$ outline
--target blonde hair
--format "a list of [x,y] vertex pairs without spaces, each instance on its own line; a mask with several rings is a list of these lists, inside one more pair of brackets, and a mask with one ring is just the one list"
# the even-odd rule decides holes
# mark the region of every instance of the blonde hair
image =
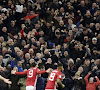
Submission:
[[80,71],[77,71],[75,74],[75,76],[80,76],[81,72],[80,74]]

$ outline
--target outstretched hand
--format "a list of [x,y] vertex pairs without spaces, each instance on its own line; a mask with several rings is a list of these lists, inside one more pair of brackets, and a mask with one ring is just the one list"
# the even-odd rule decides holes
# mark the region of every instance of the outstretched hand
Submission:
[[12,69],[11,74],[15,74],[15,72],[17,71],[13,70]]
[[50,69],[46,70],[47,73],[50,73],[52,70],[52,68],[48,68]]
[[63,84],[62,87],[63,88],[66,86]]
[[10,84],[12,84],[11,80],[10,82],[9,79],[4,79],[4,82]]
[[95,78],[98,78],[96,75]]

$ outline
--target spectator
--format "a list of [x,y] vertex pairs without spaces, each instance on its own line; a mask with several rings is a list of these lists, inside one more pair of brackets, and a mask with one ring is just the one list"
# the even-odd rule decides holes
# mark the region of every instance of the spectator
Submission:
[[96,88],[99,84],[100,83],[98,77],[96,75],[95,77],[97,81],[97,82],[92,81],[95,79],[92,77],[91,76],[88,82],[88,77],[89,77],[91,73],[88,73],[84,79],[85,79],[86,85],[86,90],[92,90],[90,89],[95,90],[96,90]]

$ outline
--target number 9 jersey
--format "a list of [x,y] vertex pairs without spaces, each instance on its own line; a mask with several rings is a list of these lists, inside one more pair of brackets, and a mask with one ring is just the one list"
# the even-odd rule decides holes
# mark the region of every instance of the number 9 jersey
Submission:
[[32,86],[36,87],[37,79],[37,74],[41,74],[47,72],[45,71],[40,71],[38,68],[34,67],[32,68],[31,68],[24,72],[17,72],[14,74],[19,75],[23,75],[27,74],[27,82],[26,86]]
[[60,72],[57,68],[56,70],[53,70],[50,74],[48,78],[48,80],[45,90],[55,90],[56,89],[57,79],[61,79],[62,80],[61,74],[62,76],[61,70]]

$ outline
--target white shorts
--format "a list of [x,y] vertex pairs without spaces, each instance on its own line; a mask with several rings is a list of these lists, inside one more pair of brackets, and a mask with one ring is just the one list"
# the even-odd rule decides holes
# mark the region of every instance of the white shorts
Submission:
[[36,87],[32,86],[26,86],[26,90],[36,90]]
[[44,89],[47,90],[58,90],[56,89]]

